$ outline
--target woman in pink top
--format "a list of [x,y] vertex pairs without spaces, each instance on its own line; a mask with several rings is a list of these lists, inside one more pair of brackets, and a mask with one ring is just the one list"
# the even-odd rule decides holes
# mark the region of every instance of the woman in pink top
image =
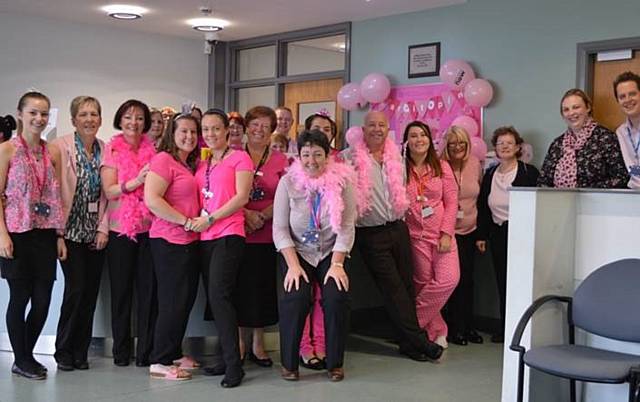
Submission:
[[441,310],[457,285],[459,278],[459,267],[456,242],[454,235],[457,210],[457,186],[450,166],[445,162],[439,160],[434,147],[429,127],[421,122],[415,121],[408,124],[404,132],[403,141],[406,149],[407,190],[410,206],[406,216],[406,220],[409,231],[415,266],[413,275],[416,298],[416,312],[420,327],[426,331],[430,340],[446,349],[447,326],[441,314]]
[[477,213],[476,203],[480,189],[480,184],[482,177],[482,169],[479,160],[471,154],[471,144],[468,134],[462,127],[452,126],[447,131],[444,139],[446,144],[442,159],[448,162],[452,169],[456,180],[458,191],[458,208],[455,231],[460,268],[460,279],[459,283],[447,304],[447,323],[449,327],[449,342],[465,346],[468,342],[475,343],[483,343],[483,338],[475,330],[473,326],[473,287],[474,266]]
[[[0,271],[2,278],[6,279],[9,287],[9,299],[6,316],[7,328],[14,356],[12,372],[29,379],[46,379],[46,368],[34,359],[33,349],[45,323],[51,298],[51,293],[56,274],[56,257],[62,261],[66,260],[66,248],[63,237],[64,219],[59,187],[60,171],[60,152],[58,148],[43,141],[40,136],[48,122],[50,102],[46,96],[37,92],[28,92],[20,98],[17,109],[19,125],[18,135],[0,146],[0,188],[2,192],[0,214]],[[30,312],[26,315],[26,305],[30,303]]]
[[241,337],[240,353],[246,353],[242,340],[251,327],[253,334],[253,344],[247,355],[250,360],[263,367],[270,367],[273,363],[264,349],[263,328],[278,322],[276,280],[276,252],[272,237],[273,203],[277,186],[288,165],[287,157],[282,153],[270,150],[270,137],[277,124],[275,112],[268,107],[258,106],[247,111],[245,118],[248,140],[246,150],[253,162],[252,183],[249,202],[245,208],[245,226],[247,231],[246,248],[241,265],[238,286],[235,296]]
[[210,155],[200,163],[196,174],[202,208],[201,216],[196,223],[197,229],[201,231],[200,240],[203,278],[210,308],[214,315],[221,345],[223,361],[205,370],[206,375],[226,375],[220,384],[224,387],[233,387],[239,385],[244,375],[241,365],[240,357],[237,319],[232,297],[235,290],[238,277],[239,264],[245,247],[245,235],[243,206],[248,202],[253,168],[250,158],[245,152],[231,149],[227,143],[229,135],[229,121],[223,110],[212,109],[205,112],[202,119],[203,138],[210,150]]
[[151,215],[144,203],[144,183],[149,167],[149,162],[155,154],[154,144],[144,133],[148,131],[151,124],[149,107],[137,100],[128,100],[119,107],[114,118],[114,127],[123,132],[114,136],[105,148],[102,164],[101,175],[103,189],[109,201],[108,207],[109,221],[109,246],[107,250],[107,258],[111,288],[111,303],[114,365],[129,366],[131,354],[131,313],[134,283],[137,297],[137,326],[136,365],[140,367],[149,366],[149,356],[153,343],[153,334],[157,312],[156,283],[150,251],[148,233],[151,223]]
[[155,328],[153,347],[150,356],[150,377],[177,380],[191,379],[191,375],[181,366],[198,367],[190,357],[183,357],[181,347],[191,309],[195,300],[198,280],[198,233],[194,231],[194,219],[199,216],[198,186],[194,175],[198,156],[197,143],[199,135],[199,122],[190,115],[181,114],[172,119],[166,133],[162,138],[158,149],[159,153],[152,158],[145,182],[144,191],[145,203],[154,216],[149,232],[151,251],[157,284],[158,300],[158,315]]

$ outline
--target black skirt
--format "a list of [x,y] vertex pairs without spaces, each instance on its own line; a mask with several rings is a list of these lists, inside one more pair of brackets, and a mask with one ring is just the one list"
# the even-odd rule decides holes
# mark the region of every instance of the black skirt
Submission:
[[13,243],[13,259],[0,257],[0,274],[2,278],[9,279],[23,279],[52,281],[56,279],[57,259],[57,238],[55,229],[33,229],[29,231],[21,233],[8,233]]
[[276,324],[278,320],[276,276],[276,251],[273,243],[259,244],[251,244],[247,242],[240,268],[234,300],[237,312],[238,325],[241,327],[260,328]]

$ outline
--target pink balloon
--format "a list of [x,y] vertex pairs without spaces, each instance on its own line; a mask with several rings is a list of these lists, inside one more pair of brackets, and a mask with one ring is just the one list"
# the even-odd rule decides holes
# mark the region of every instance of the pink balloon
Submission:
[[477,122],[470,116],[463,115],[455,118],[451,124],[453,126],[458,126],[466,130],[470,137],[476,137],[479,133],[479,127]]
[[460,60],[448,60],[440,68],[439,74],[441,81],[447,84],[452,89],[462,90],[466,84],[475,78],[475,74],[471,66],[466,61]]
[[522,155],[520,158],[520,160],[526,163],[530,163],[532,161],[533,157],[533,150],[532,145],[527,143],[523,143],[522,145],[521,143],[521,149]]
[[346,110],[350,111],[356,109],[365,103],[361,95],[360,90],[360,86],[356,83],[349,83],[343,86],[342,86],[337,95],[337,101],[339,106]]
[[488,105],[491,101],[493,96],[493,89],[491,85],[487,80],[483,79],[475,79],[466,84],[464,91],[464,97],[467,103],[470,105],[478,107],[484,107]]
[[354,147],[356,143],[357,143],[362,139],[363,135],[363,131],[361,127],[359,126],[353,126],[355,127],[351,127],[346,131],[345,136],[347,143],[350,147]]
[[372,103],[379,103],[385,100],[389,95],[391,87],[389,80],[384,74],[378,73],[371,73],[363,78],[360,88],[360,93],[365,100]]
[[481,161],[483,161],[486,157],[487,151],[487,147],[483,140],[479,137],[472,137],[471,140],[471,151],[472,155],[473,155]]

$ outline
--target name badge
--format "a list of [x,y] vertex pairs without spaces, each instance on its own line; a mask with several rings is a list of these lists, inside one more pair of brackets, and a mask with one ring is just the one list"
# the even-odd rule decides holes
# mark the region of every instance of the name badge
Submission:
[[464,211],[462,210],[458,210],[457,213],[456,218],[459,219],[460,219],[464,218]]
[[261,171],[258,171],[254,174],[257,176],[261,177],[265,174]]
[[89,203],[88,204],[88,212],[91,213],[97,213],[98,211],[98,202],[91,202]]
[[422,218],[426,218],[434,214],[433,208],[432,208],[428,206],[423,208],[422,209]]
[[640,177],[640,165],[638,164],[634,165],[629,166],[630,171],[630,175],[633,176]]
[[200,216],[203,217],[208,217],[209,215],[209,214],[206,209],[202,208],[200,212]]

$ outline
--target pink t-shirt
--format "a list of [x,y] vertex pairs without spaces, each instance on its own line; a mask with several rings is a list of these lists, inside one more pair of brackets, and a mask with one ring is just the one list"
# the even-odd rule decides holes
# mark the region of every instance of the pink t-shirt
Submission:
[[[263,200],[251,201],[244,207],[247,209],[260,211],[273,204],[276,190],[280,179],[285,173],[286,169],[289,165],[286,155],[277,151],[272,151],[270,156],[262,168],[260,169],[259,174],[255,179],[255,186],[264,190],[264,196]],[[247,243],[273,243],[272,232],[272,221],[270,218],[260,230],[247,235],[246,240]],[[254,170],[257,166],[252,164]]]
[[[197,185],[198,184],[200,204],[208,213],[212,213],[221,207],[236,195],[236,172],[243,171],[253,171],[253,165],[251,160],[247,153],[243,151],[232,151],[229,155],[218,164],[214,166],[209,167],[208,161],[204,161],[200,162],[196,174]],[[200,240],[212,240],[226,236],[233,235],[245,236],[243,209],[239,210],[224,218],[216,221],[204,232],[200,234]],[[209,176],[208,180],[209,184],[208,190],[211,197],[205,198],[205,193],[207,189],[207,170],[209,170]]]
[[[163,178],[168,184],[164,197],[168,204],[181,213],[190,218],[199,216],[198,187],[193,173],[184,165],[176,160],[169,154],[165,152],[161,152],[152,158],[150,165],[150,171]],[[149,238],[161,238],[173,244],[187,244],[192,242],[198,240],[198,233],[190,231],[185,231],[183,226],[167,221],[154,215],[149,233]]]

